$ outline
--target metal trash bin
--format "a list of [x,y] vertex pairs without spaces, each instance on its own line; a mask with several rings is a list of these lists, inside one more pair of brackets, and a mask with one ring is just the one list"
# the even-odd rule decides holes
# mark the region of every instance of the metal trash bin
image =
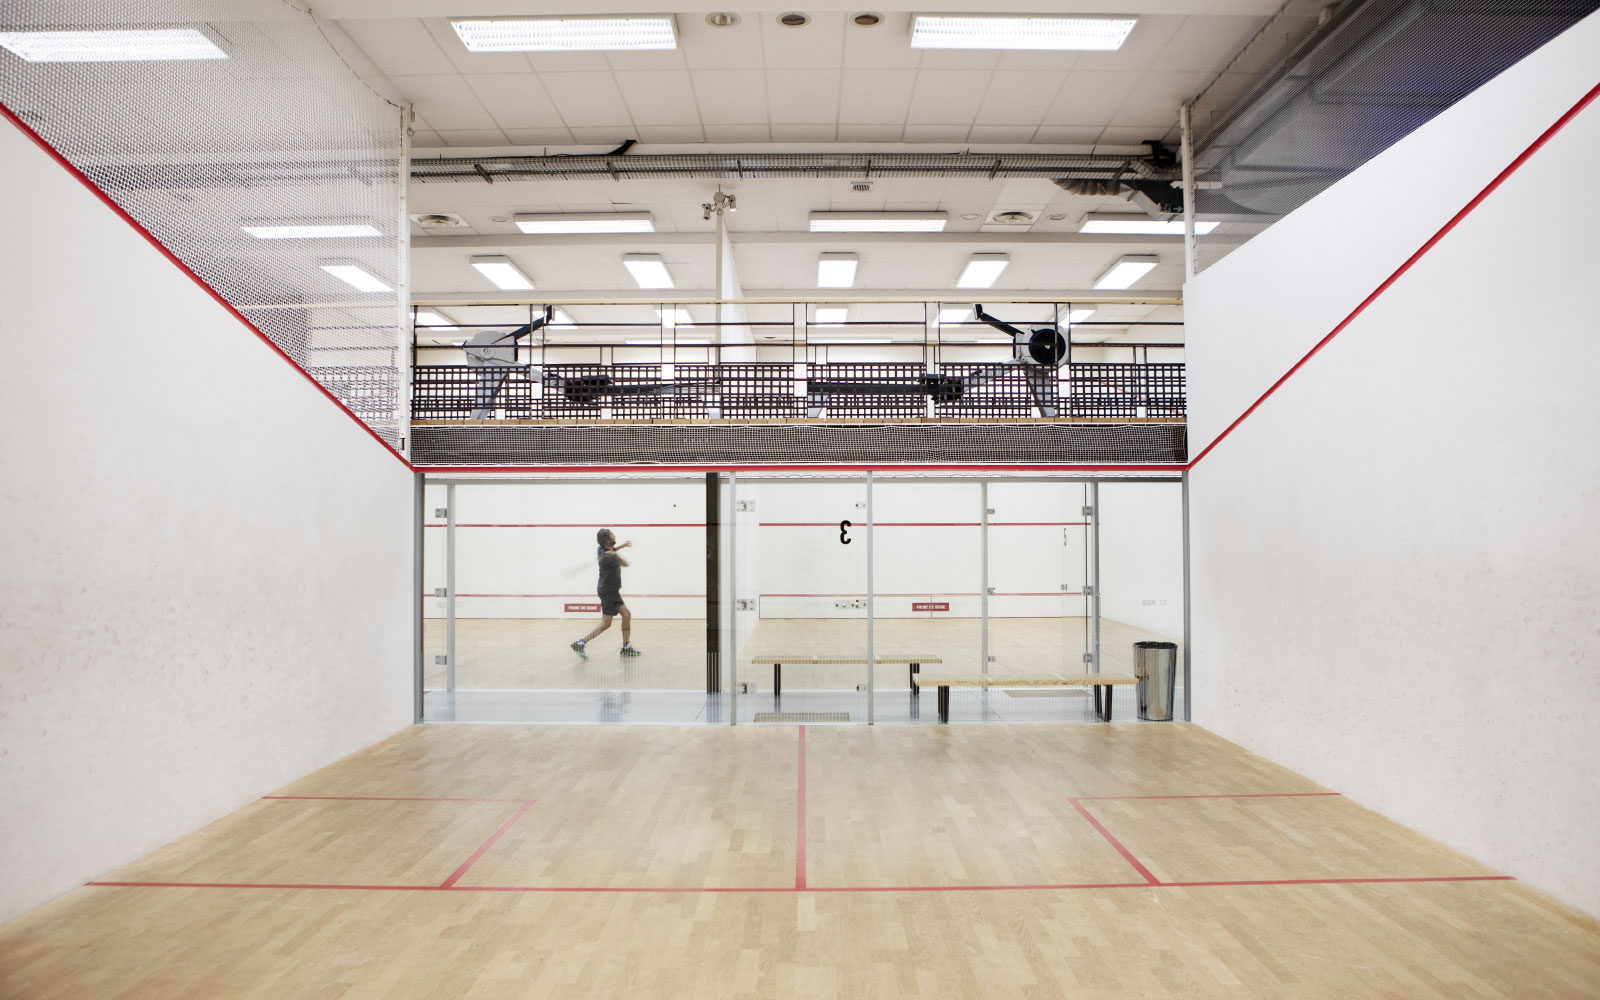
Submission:
[[1135,675],[1137,681],[1138,716],[1139,720],[1170,721],[1173,717],[1177,644],[1169,642],[1144,641],[1135,643]]

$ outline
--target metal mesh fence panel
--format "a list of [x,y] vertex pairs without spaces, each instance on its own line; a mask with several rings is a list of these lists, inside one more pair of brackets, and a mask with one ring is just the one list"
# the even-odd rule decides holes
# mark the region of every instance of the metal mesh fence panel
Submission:
[[[370,90],[341,59],[309,15],[278,0],[180,0],[155,7],[102,0],[15,0],[0,7],[0,103],[61,155],[393,448],[400,446],[404,408],[399,299],[403,292],[403,242],[408,236],[400,227],[402,138],[400,111]],[[323,268],[358,266],[384,290],[359,291]],[[178,39],[188,51],[141,54],[141,47],[159,38]],[[64,55],[49,48],[62,42],[77,51]],[[95,44],[94,59],[84,59],[86,42]]]
[[[1196,239],[1197,267],[1205,269],[1599,7],[1595,0],[1500,0],[1422,3],[1411,0],[1360,0],[1332,5],[1291,0],[1245,49],[1194,105],[1197,220],[1220,223],[1215,230]],[[1440,151],[1441,163],[1448,169],[1448,151]]]

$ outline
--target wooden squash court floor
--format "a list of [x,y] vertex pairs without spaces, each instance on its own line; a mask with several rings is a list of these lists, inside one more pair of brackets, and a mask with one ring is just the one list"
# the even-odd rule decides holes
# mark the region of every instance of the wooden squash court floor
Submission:
[[1600,923],[1192,725],[1146,724],[1009,727],[412,727],[0,927],[0,998],[1014,997],[1594,997],[1600,978]]

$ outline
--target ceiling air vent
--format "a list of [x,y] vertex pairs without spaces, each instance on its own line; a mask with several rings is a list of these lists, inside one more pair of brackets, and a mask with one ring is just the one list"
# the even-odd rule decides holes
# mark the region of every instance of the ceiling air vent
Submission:
[[457,215],[446,213],[425,213],[412,215],[411,220],[418,225],[424,228],[460,228],[466,225],[465,220]]
[[1030,225],[1036,220],[1036,213],[1018,210],[1004,210],[994,212],[989,219],[990,223],[1005,225]]

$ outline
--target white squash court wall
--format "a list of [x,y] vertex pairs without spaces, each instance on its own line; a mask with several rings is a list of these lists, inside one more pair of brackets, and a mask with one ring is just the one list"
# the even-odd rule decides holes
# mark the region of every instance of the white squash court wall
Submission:
[[0,122],[0,210],[8,236],[0,242],[0,328],[6,355],[0,370],[0,419],[8,438],[0,460],[0,547],[7,567],[0,587],[0,639],[7,665],[0,677],[0,793],[0,919],[10,917],[144,854],[296,778],[387,736],[411,721],[411,478],[404,466],[15,128]]
[[[1600,597],[1600,399],[1593,296],[1600,203],[1568,188],[1578,165],[1600,162],[1600,104],[1593,104],[1537,153],[1191,471],[1195,722],[1588,911],[1600,915],[1600,679],[1596,605]],[[1194,280],[1187,286],[1192,438],[1197,450],[1235,417],[1600,79],[1600,17],[1590,17]]]

